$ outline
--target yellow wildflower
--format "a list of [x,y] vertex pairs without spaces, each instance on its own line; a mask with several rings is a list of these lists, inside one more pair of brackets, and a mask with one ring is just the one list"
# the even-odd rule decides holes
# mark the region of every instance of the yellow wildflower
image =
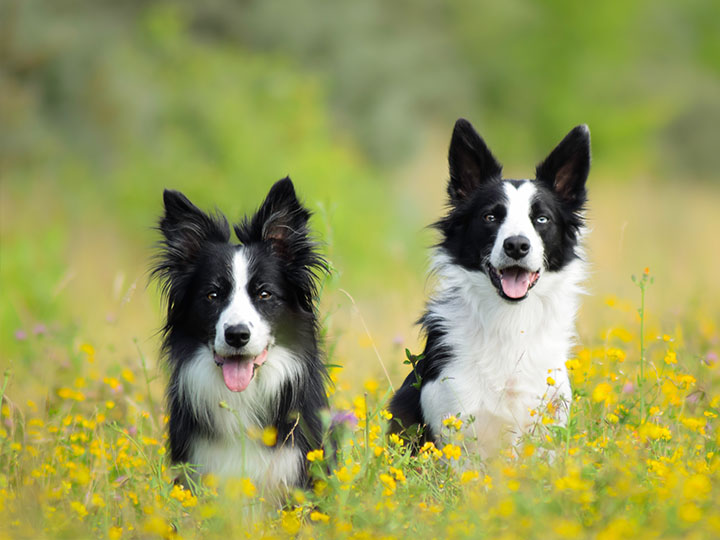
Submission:
[[85,506],[85,505],[78,501],[72,501],[70,504],[72,509],[73,509],[81,520],[86,516],[88,515],[88,512]]
[[313,521],[317,522],[328,523],[330,518],[327,514],[322,513],[318,511],[313,511],[310,515],[310,519]]
[[261,438],[262,441],[265,446],[274,446],[277,441],[277,429],[273,426],[266,426],[263,430]]
[[444,455],[445,455],[446,459],[450,459],[459,460],[461,453],[461,448],[458,446],[450,443],[444,446],[442,450]]
[[324,457],[324,453],[323,449],[317,449],[311,451],[307,453],[307,460],[311,462],[324,460],[323,459]]

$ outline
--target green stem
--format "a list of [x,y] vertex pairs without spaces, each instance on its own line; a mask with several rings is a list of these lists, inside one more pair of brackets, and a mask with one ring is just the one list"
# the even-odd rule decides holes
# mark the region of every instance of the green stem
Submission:
[[11,371],[9,368],[4,371],[4,379],[3,383],[2,388],[0,391],[0,406],[2,405],[4,397],[4,394],[8,385],[10,379]]
[[640,413],[640,423],[643,424],[645,417],[645,399],[643,387],[644,385],[644,366],[645,356],[644,333],[645,309],[645,294],[646,286],[645,282],[641,282],[640,286],[641,294],[640,323],[640,380],[639,380],[640,404],[641,408]]
[[157,413],[152,395],[151,389],[150,387],[151,379],[148,372],[145,356],[140,347],[137,338],[133,339],[140,358],[147,389],[149,403],[151,410],[151,415],[154,424],[155,420],[155,416]]

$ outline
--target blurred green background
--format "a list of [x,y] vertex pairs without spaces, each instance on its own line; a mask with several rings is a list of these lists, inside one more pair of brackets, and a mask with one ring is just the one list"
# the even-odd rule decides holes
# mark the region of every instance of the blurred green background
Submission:
[[98,350],[135,365],[140,350],[157,364],[157,334],[162,315],[156,288],[146,282],[163,188],[180,189],[206,210],[217,206],[233,220],[257,207],[273,181],[289,174],[315,215],[314,225],[336,270],[322,297],[333,360],[366,377],[379,372],[378,354],[396,383],[402,378],[402,347],[421,348],[414,323],[431,288],[424,275],[433,232],[425,228],[443,212],[447,146],[454,121],[461,115],[471,120],[504,164],[507,177],[529,177],[535,166],[574,125],[588,122],[593,135],[589,251],[593,266],[580,323],[580,339],[594,339],[615,316],[616,298],[635,300],[630,275],[648,266],[657,279],[649,301],[661,328],[672,327],[689,312],[711,322],[720,320],[719,251],[720,216],[720,3],[707,0],[581,3],[569,1],[347,1],[210,0],[206,1],[0,0],[0,367],[14,366],[14,384],[31,394],[52,388],[56,369],[71,367],[46,336],[93,343]]

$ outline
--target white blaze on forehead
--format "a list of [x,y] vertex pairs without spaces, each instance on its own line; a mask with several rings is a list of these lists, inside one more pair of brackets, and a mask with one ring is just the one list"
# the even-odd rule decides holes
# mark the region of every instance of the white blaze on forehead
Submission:
[[[507,201],[506,206],[506,215],[498,231],[497,237],[492,249],[490,261],[493,266],[498,267],[521,263],[533,270],[540,269],[542,265],[544,251],[542,241],[533,224],[531,217],[531,211],[533,200],[538,190],[532,181],[525,181],[517,186],[508,181],[503,184]],[[526,237],[530,241],[531,249],[527,256],[519,261],[512,260],[505,255],[503,245],[506,238],[519,235]]]
[[250,340],[244,348],[242,352],[249,355],[258,355],[269,345],[270,337],[270,327],[258,312],[253,304],[248,291],[248,285],[250,278],[248,258],[244,248],[239,248],[234,255],[231,263],[232,267],[233,286],[228,305],[221,314],[216,325],[216,333],[214,345],[216,352],[222,355],[237,354],[237,351],[226,343],[224,335],[226,327],[244,324],[249,328],[251,335]]

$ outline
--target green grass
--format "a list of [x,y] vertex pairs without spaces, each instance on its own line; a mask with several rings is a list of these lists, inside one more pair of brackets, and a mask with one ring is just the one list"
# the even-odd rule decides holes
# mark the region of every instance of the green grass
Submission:
[[[415,457],[401,440],[385,435],[390,387],[374,368],[358,379],[357,368],[333,369],[332,408],[352,412],[356,420],[337,432],[338,457],[314,453],[309,466],[315,481],[313,490],[290,492],[282,507],[248,480],[205,477],[192,493],[174,486],[165,453],[166,419],[161,402],[163,376],[149,365],[142,343],[120,351],[98,339],[84,340],[82,327],[68,334],[42,328],[16,337],[18,348],[36,370],[6,369],[2,387],[3,402],[0,435],[0,509],[5,517],[0,533],[8,537],[155,537],[178,538],[236,537],[331,537],[608,538],[716,536],[720,531],[716,500],[720,494],[718,416],[720,412],[720,381],[717,358],[711,354],[718,338],[716,321],[699,319],[684,321],[694,332],[663,333],[657,316],[629,307],[641,301],[639,293],[631,302],[609,301],[614,324],[598,333],[606,337],[585,341],[568,363],[575,395],[568,428],[553,426],[551,410],[536,410],[537,426],[514,453],[511,449],[484,463],[472,454],[472,436],[459,420],[447,426],[447,445],[440,450],[427,446]],[[372,357],[372,343],[360,341],[357,347]],[[655,285],[643,291],[650,299],[659,289]],[[646,273],[639,283],[649,283]]]

